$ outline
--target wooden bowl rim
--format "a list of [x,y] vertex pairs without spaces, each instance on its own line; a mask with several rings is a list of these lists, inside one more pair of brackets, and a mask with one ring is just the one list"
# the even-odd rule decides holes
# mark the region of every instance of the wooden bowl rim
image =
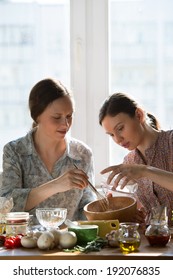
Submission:
[[135,198],[131,196],[117,196],[108,198],[108,199],[112,200],[110,199],[119,198],[124,198],[122,199],[128,198],[129,200],[129,197],[132,201],[133,202],[129,205],[119,209],[114,209],[114,210],[99,212],[97,211],[93,212],[95,211],[91,211],[87,209],[89,205],[90,205],[96,202],[96,201],[100,201],[99,200],[95,200],[91,202],[90,202],[84,206],[84,211],[88,213],[95,213],[93,214],[100,213],[98,214],[103,213],[111,213],[115,212],[114,213],[125,210],[128,208],[130,208],[136,205],[137,205],[137,201],[136,198]]

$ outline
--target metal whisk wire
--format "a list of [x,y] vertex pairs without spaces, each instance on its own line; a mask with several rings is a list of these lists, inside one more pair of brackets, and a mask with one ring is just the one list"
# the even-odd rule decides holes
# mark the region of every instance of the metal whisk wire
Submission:
[[[108,211],[109,209],[109,202],[107,198],[100,193],[99,192],[88,179],[87,181],[90,188],[96,195],[99,200],[100,203],[102,207],[103,211]],[[77,169],[79,169],[77,165],[73,162],[74,167]]]

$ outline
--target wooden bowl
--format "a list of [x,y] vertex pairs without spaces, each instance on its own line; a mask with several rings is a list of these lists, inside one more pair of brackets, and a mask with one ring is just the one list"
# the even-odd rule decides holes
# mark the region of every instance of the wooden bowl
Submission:
[[110,210],[108,211],[103,211],[102,206],[100,202],[100,200],[98,200],[91,202],[84,206],[84,213],[88,221],[89,220],[111,220],[116,219],[120,221],[118,222],[133,222],[135,219],[137,206],[137,202],[135,198],[130,196],[115,196],[117,197],[112,197],[108,198],[109,202],[109,206]]

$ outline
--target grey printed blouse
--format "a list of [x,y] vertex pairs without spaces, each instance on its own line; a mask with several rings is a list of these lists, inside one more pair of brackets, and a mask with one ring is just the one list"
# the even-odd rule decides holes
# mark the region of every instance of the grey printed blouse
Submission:
[[[94,184],[94,169],[93,156],[91,150],[87,145],[80,141],[68,136],[66,139],[67,148],[64,154],[55,164],[52,173],[50,174],[36,151],[34,145],[32,136],[33,130],[31,130],[27,135],[16,140],[10,142],[4,146],[3,153],[3,162],[2,185],[0,189],[0,196],[12,197],[14,202],[14,206],[12,210],[18,212],[24,211],[28,195],[32,188],[34,188],[49,181],[58,177],[70,168],[74,168],[73,161],[77,166],[85,171],[89,177],[89,180]],[[39,204],[29,212],[34,218],[34,223],[38,223],[35,216],[35,208],[56,207],[63,207],[67,208],[67,218],[73,220],[80,220],[85,219],[83,208],[88,202],[93,201],[95,197],[88,187],[82,190],[76,188],[64,192],[55,194]]]

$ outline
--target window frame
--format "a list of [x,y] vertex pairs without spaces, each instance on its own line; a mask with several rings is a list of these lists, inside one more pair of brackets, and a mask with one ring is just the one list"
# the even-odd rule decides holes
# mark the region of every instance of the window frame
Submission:
[[71,54],[71,87],[73,91],[76,105],[75,117],[71,131],[73,137],[80,139],[90,146],[93,152],[95,167],[95,181],[97,186],[99,186],[102,178],[100,172],[102,169],[109,165],[109,138],[105,133],[99,124],[98,117],[100,107],[103,101],[109,94],[109,35],[108,29],[109,27],[109,0],[70,0],[70,44]]

